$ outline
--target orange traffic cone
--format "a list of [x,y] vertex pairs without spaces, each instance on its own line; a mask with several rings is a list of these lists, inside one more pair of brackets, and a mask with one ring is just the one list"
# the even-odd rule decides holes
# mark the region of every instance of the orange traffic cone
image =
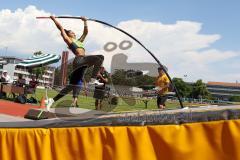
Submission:
[[46,103],[45,105],[46,101],[45,103],[45,97],[44,95],[41,99],[40,104],[40,108],[41,108],[45,109],[46,107]]

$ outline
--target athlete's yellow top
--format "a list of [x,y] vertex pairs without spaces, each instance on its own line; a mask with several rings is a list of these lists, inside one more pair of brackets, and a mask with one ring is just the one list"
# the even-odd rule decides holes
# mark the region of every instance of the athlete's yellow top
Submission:
[[156,86],[160,88],[165,88],[160,92],[158,93],[161,95],[165,95],[168,91],[168,85],[170,82],[170,81],[165,73],[161,76],[158,76],[156,82]]

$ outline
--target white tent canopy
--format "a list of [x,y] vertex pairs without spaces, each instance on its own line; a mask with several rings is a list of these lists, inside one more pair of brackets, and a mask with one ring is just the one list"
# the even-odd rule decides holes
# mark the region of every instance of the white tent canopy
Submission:
[[29,68],[39,67],[47,65],[58,62],[61,58],[59,55],[49,54],[43,54],[39,55],[34,55],[27,59],[26,59],[16,65],[19,66]]

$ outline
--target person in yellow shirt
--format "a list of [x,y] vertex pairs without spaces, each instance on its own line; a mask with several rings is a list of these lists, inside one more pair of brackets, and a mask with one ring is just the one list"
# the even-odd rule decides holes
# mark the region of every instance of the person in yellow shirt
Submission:
[[157,90],[157,104],[158,108],[163,109],[165,108],[165,103],[168,97],[167,94],[169,91],[168,89],[170,85],[170,81],[167,76],[162,67],[159,67],[158,70],[159,75],[158,76],[155,83]]

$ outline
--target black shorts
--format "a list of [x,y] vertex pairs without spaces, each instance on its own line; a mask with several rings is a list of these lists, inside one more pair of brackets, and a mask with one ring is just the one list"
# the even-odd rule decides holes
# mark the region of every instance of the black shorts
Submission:
[[81,66],[80,64],[83,58],[82,56],[76,56],[73,61],[73,71],[70,76],[70,84],[74,84],[74,85],[78,84],[80,80],[83,81],[83,79],[85,72],[87,68],[87,66]]
[[101,100],[104,99],[105,93],[105,88],[95,88],[94,95],[92,96],[96,99],[97,99]]
[[86,70],[87,68],[87,66],[80,66],[79,68],[79,63],[82,59],[84,57],[78,56],[77,55],[74,59],[73,64],[73,71],[70,76],[70,85],[72,86],[73,90],[73,97],[76,98],[77,98],[81,90],[83,82],[83,78]]
[[75,85],[77,86],[73,86],[73,98],[77,98],[80,93],[82,86],[80,85]]
[[165,103],[168,97],[167,95],[158,95],[157,98],[157,106],[161,105],[165,106]]

